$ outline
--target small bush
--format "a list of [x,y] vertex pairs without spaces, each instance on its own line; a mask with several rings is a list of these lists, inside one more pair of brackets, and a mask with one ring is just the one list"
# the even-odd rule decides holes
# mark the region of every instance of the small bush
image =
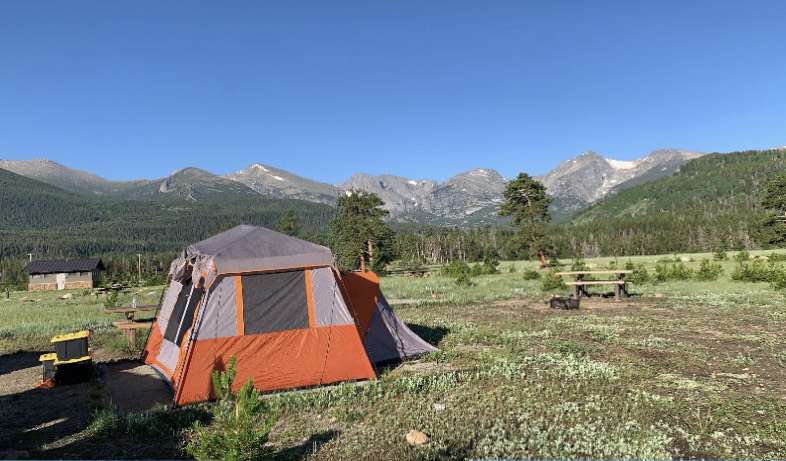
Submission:
[[586,271],[590,269],[586,264],[582,253],[577,253],[574,258],[571,267],[570,271]]
[[104,302],[104,307],[108,308],[112,308],[117,306],[118,301],[119,291],[112,291],[106,298]]
[[218,399],[213,409],[213,425],[204,426],[198,422],[194,423],[195,439],[186,446],[186,451],[198,460],[244,460],[253,461],[273,459],[274,454],[266,445],[276,416],[267,405],[259,399],[259,392],[253,386],[253,379],[249,379],[236,395],[230,391],[235,378],[235,358],[233,355],[226,372],[212,372],[212,384]]
[[517,272],[516,268],[514,264],[510,264],[507,268],[507,272],[510,273],[515,273]]
[[768,261],[773,262],[785,262],[786,260],[786,253],[776,253],[772,252],[768,257]]
[[470,274],[462,273],[458,277],[457,276],[455,281],[456,285],[463,286],[469,286],[473,285]]
[[528,269],[523,272],[523,279],[526,280],[537,280],[541,278],[541,277],[540,273],[536,270],[532,269]]
[[752,263],[740,262],[735,268],[731,275],[732,279],[737,281],[752,282],[772,282],[777,272],[782,271],[782,268],[771,263],[767,266],[762,260],[754,260]]
[[750,258],[750,253],[746,250],[741,250],[734,256],[734,260],[738,262],[745,262],[749,260]]
[[466,262],[458,260],[453,260],[450,264],[444,265],[440,268],[440,275],[453,278],[456,278],[463,274],[468,275],[472,272],[469,266]]
[[634,273],[630,275],[626,278],[634,283],[639,284],[649,283],[651,281],[651,277],[649,272],[643,263],[638,265],[639,266],[634,266],[632,261],[630,265],[626,265],[626,270],[634,270]]
[[716,261],[726,261],[730,258],[728,258],[727,249],[725,245],[726,244],[720,243],[716,248],[713,254],[713,259]]
[[782,290],[786,289],[786,272],[783,268],[779,268],[773,271],[770,278],[770,283],[772,288],[776,290]]
[[681,262],[673,264],[669,272],[668,278],[672,280],[682,281],[691,280],[694,276],[694,271]]
[[551,292],[565,289],[568,287],[564,282],[560,276],[556,275],[557,270],[552,268],[548,273],[543,275],[541,289],[544,292]]
[[708,259],[704,258],[700,263],[700,267],[695,273],[695,279],[703,281],[713,281],[718,279],[718,277],[724,272],[722,265],[718,263],[711,263]]
[[670,271],[668,266],[660,262],[658,262],[655,266],[654,270],[655,272],[652,280],[658,283],[669,281],[669,277]]

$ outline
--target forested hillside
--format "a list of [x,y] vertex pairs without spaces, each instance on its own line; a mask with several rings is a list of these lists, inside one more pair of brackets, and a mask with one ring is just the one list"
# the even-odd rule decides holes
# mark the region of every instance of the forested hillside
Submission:
[[712,250],[722,244],[730,248],[757,247],[760,225],[765,213],[760,204],[767,183],[786,169],[786,150],[778,150],[754,151],[705,155],[686,164],[673,176],[664,177],[624,190],[597,203],[577,215],[570,224],[553,228],[553,238],[556,246],[573,250],[580,249],[587,255],[610,254],[648,254]]
[[202,239],[224,225],[242,223],[275,228],[276,222],[286,211],[293,210],[299,214],[304,232],[317,240],[326,233],[326,224],[335,212],[330,206],[295,200],[252,198],[238,198],[231,201],[171,201],[163,202],[112,200],[83,197],[13,173],[0,169],[0,258],[19,258],[31,253],[39,259],[69,257],[102,256],[113,254],[156,253],[179,251],[186,245]]

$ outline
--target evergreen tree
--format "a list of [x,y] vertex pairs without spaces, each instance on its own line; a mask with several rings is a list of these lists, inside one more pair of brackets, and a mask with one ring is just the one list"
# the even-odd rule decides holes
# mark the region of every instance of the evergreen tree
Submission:
[[340,269],[347,270],[366,269],[366,262],[371,267],[380,267],[381,261],[380,257],[385,255],[381,250],[387,246],[383,244],[390,240],[392,232],[388,228],[383,219],[389,212],[380,207],[385,204],[377,195],[360,190],[349,189],[345,195],[337,198],[336,205],[337,211],[335,217],[329,222],[331,244]]
[[772,244],[781,244],[786,243],[786,173],[777,176],[768,183],[764,196],[761,203],[764,208],[772,212],[762,220],[760,240]]
[[299,236],[302,226],[300,216],[295,210],[288,210],[282,217],[278,219],[276,226],[276,231],[292,236]]
[[503,216],[512,216],[514,221],[510,224],[518,229],[513,242],[514,248],[523,249],[529,257],[537,256],[545,245],[545,234],[544,223],[551,220],[548,210],[548,206],[553,199],[546,197],[545,186],[525,173],[520,173],[517,178],[509,183],[503,193],[505,200],[501,206],[499,214]]

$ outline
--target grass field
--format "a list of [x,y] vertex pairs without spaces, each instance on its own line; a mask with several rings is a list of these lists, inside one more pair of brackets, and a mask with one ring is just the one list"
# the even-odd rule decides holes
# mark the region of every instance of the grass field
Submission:
[[[290,392],[267,397],[279,414],[270,439],[280,459],[357,459],[584,458],[720,458],[753,459],[786,457],[786,296],[766,283],[738,283],[728,278],[736,262],[728,261],[719,280],[639,284],[631,287],[632,298],[618,302],[599,296],[583,299],[580,311],[553,311],[545,304],[551,295],[540,290],[541,281],[523,281],[522,270],[536,267],[532,262],[501,263],[500,274],[474,277],[470,286],[458,286],[453,279],[436,276],[422,278],[386,277],[381,282],[388,299],[397,300],[395,311],[414,331],[443,350],[382,372],[378,381],[363,385],[347,384],[298,393]],[[73,300],[59,300],[60,293],[14,293],[10,301],[0,301],[0,355],[18,351],[47,350],[50,335],[86,327],[94,327],[102,356],[110,358],[128,355],[100,301],[75,291]],[[185,456],[179,445],[191,435],[189,415],[202,410],[164,410],[101,430],[99,423],[75,429],[67,444],[37,444],[34,436],[22,448],[0,435],[0,450],[24,448],[37,457],[121,457],[166,458]],[[430,435],[429,443],[411,447],[404,438],[411,428]],[[157,302],[160,289],[139,289],[140,303]],[[139,425],[163,428],[172,450],[162,450],[161,431],[144,431]],[[693,268],[707,255],[676,255]],[[662,257],[631,258],[651,269]],[[613,257],[585,261],[593,268],[606,267]],[[95,452],[79,451],[88,443]],[[117,441],[132,438],[133,444]]]

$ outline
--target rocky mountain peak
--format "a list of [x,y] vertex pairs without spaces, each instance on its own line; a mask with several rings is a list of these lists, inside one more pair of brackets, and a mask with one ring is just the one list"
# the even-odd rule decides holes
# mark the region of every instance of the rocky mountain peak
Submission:
[[607,159],[592,151],[588,151],[577,157],[561,163],[558,167],[546,174],[535,178],[546,186],[548,194],[556,199],[551,207],[552,214],[567,214],[578,210],[600,199],[629,185],[634,185],[644,180],[648,180],[674,173],[681,165],[703,154],[699,153],[675,149],[659,149],[645,157],[628,161]]

